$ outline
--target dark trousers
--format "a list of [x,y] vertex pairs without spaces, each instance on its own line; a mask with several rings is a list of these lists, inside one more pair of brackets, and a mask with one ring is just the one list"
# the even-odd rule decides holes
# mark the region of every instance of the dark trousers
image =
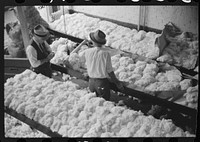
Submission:
[[52,74],[52,70],[59,71],[62,73],[64,73],[68,74],[68,72],[67,68],[63,67],[62,66],[50,63],[46,63],[36,68],[31,68],[32,70],[38,74],[40,73],[46,76],[51,78]]
[[101,97],[105,99],[106,100],[110,100],[110,84],[108,79],[106,78],[100,79],[102,78],[90,78],[89,81],[89,88],[91,92],[96,92],[97,97]]
[[48,61],[47,63],[45,63],[39,66],[40,67],[32,68],[32,69],[35,73],[39,74],[39,73],[46,76],[50,78],[52,77],[52,72],[51,65]]
[[51,69],[55,71],[58,71],[62,73],[68,74],[68,69],[62,66],[54,64],[51,63]]

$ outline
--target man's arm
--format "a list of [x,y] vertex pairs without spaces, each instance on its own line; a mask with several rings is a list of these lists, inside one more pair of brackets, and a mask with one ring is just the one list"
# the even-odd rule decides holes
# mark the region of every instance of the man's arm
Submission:
[[119,90],[123,91],[124,89],[123,83],[117,79],[113,71],[109,73],[108,72],[109,77],[110,77],[112,82],[115,83],[115,84]]
[[32,67],[37,67],[43,63],[44,61],[37,60],[37,53],[35,49],[31,46],[29,45],[26,50],[26,53],[30,63]]
[[52,51],[52,50],[49,44],[45,41],[44,41],[46,49],[49,51],[50,54]]
[[37,67],[42,64],[50,60],[48,59],[50,58],[47,58],[40,60],[37,59],[37,53],[35,49],[31,46],[30,45],[27,47],[26,54],[27,52],[27,56],[32,67]]
[[109,77],[110,77],[112,82],[116,84],[116,83],[120,81],[116,78],[114,71],[113,71],[109,73],[108,72]]
[[45,60],[41,62],[47,62],[51,60],[55,55],[55,54],[52,50],[49,44],[45,41],[44,44],[45,42],[45,47],[46,47],[50,54],[48,55],[46,59],[43,59]]
[[108,54],[107,58],[107,62],[106,66],[107,64],[106,69],[107,70],[109,77],[110,77],[112,82],[115,83],[118,88],[118,89],[123,90],[124,88],[122,82],[117,79],[113,70],[111,61],[111,57],[109,53]]

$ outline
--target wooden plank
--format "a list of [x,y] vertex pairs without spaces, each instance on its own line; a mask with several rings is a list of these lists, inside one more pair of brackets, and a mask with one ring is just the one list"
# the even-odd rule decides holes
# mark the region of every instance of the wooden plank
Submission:
[[30,64],[27,58],[5,58],[4,61],[4,83],[8,78],[13,77],[17,74],[21,73],[27,69],[29,69],[31,65]]
[[28,58],[5,58],[4,61],[4,67],[19,67],[26,68],[30,68],[31,65],[30,64]]
[[21,73],[27,69],[28,68],[24,68],[12,67],[6,67],[5,69],[4,67],[4,72],[5,74],[12,73],[17,74]]
[[86,81],[89,81],[89,77],[88,76],[84,76],[81,72],[77,71],[74,70],[69,68],[68,70],[68,74],[71,76],[75,77],[79,79],[82,79]]
[[[173,66],[177,68],[182,74],[187,74],[191,76],[194,76],[198,74],[198,72],[197,72],[192,69],[188,69],[184,67],[175,65],[170,63],[166,63],[168,64],[171,66]],[[156,61],[159,65],[160,67],[165,65],[166,64],[165,62],[157,61]],[[153,61],[155,61],[154,59]]]
[[46,28],[51,32],[49,33],[53,34],[58,37],[68,38],[70,40],[74,42],[80,43],[84,40],[76,37],[74,37],[70,35],[68,35],[62,32],[59,32],[49,28]]
[[119,91],[116,86],[116,85],[112,83],[110,84],[112,89],[112,90],[120,92],[125,94],[131,96],[138,98],[142,100],[147,100],[153,104],[162,106],[166,108],[168,108],[172,110],[176,110],[174,111],[179,112],[193,117],[196,118],[197,114],[197,110],[184,106],[171,102],[167,100],[156,97],[151,95],[147,93],[146,93],[136,90],[133,89],[128,87],[124,87],[124,91]]
[[17,113],[16,111],[10,108],[6,107],[4,107],[4,111],[8,114],[25,123],[33,128],[34,128],[47,135],[51,137],[62,137],[61,135],[56,132],[52,132],[50,129],[50,128],[47,127],[31,119],[30,119],[24,115],[22,114]]
[[67,67],[59,66],[61,65],[52,64],[51,62],[51,69],[55,71],[58,71],[63,73],[68,74],[69,70],[68,72],[69,69]]

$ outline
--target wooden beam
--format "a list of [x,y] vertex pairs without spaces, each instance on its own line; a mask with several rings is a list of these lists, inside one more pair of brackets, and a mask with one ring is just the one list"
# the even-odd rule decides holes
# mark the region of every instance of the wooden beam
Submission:
[[37,122],[33,120],[22,114],[20,114],[14,110],[10,108],[6,107],[4,107],[4,109],[5,113],[6,113],[25,123],[30,126],[49,136],[52,137],[62,137],[59,133],[55,132],[54,132],[48,127],[44,126],[44,125]]
[[66,33],[59,32],[55,30],[48,28],[46,29],[50,30],[48,31],[57,37],[60,37],[67,38],[72,41],[75,42],[80,43],[84,40],[70,35],[64,34]]
[[137,90],[133,89],[129,87],[124,87],[124,91],[119,91],[114,83],[110,83],[111,89],[115,91],[120,92],[126,95],[141,99],[142,100],[148,100],[151,104],[156,105],[162,106],[166,108],[168,108],[172,110],[177,112],[178,113],[182,113],[190,116],[194,118],[196,118],[197,114],[197,110],[192,108],[187,107],[179,104],[177,104],[173,102],[171,102],[167,100],[159,98],[160,97],[153,96],[147,93]]
[[24,47],[26,48],[29,44],[30,39],[29,34],[29,32],[27,24],[24,13],[25,6],[17,6],[18,16],[21,27],[21,30],[23,39]]

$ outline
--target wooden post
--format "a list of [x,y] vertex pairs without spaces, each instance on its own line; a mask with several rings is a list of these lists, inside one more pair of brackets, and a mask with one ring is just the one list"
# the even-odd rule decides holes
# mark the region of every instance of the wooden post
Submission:
[[47,17],[47,21],[50,22],[50,17],[49,6],[45,6]]
[[29,44],[30,39],[29,34],[29,32],[27,24],[24,13],[24,10],[25,6],[17,6],[17,9],[19,21],[21,26],[21,30],[23,39],[24,47],[26,48]]
[[139,12],[138,21],[137,30],[139,31],[140,30],[141,18],[141,6],[139,6]]
[[52,14],[53,12],[53,6],[48,6],[49,14]]
[[145,27],[146,23],[145,25],[147,14],[146,12],[147,8],[146,6],[143,6],[143,20],[142,27],[143,25],[143,30],[145,30]]
[[138,26],[138,30],[141,30],[141,26],[142,26],[142,30],[144,30],[146,19],[146,6],[140,6],[139,11],[139,17]]

